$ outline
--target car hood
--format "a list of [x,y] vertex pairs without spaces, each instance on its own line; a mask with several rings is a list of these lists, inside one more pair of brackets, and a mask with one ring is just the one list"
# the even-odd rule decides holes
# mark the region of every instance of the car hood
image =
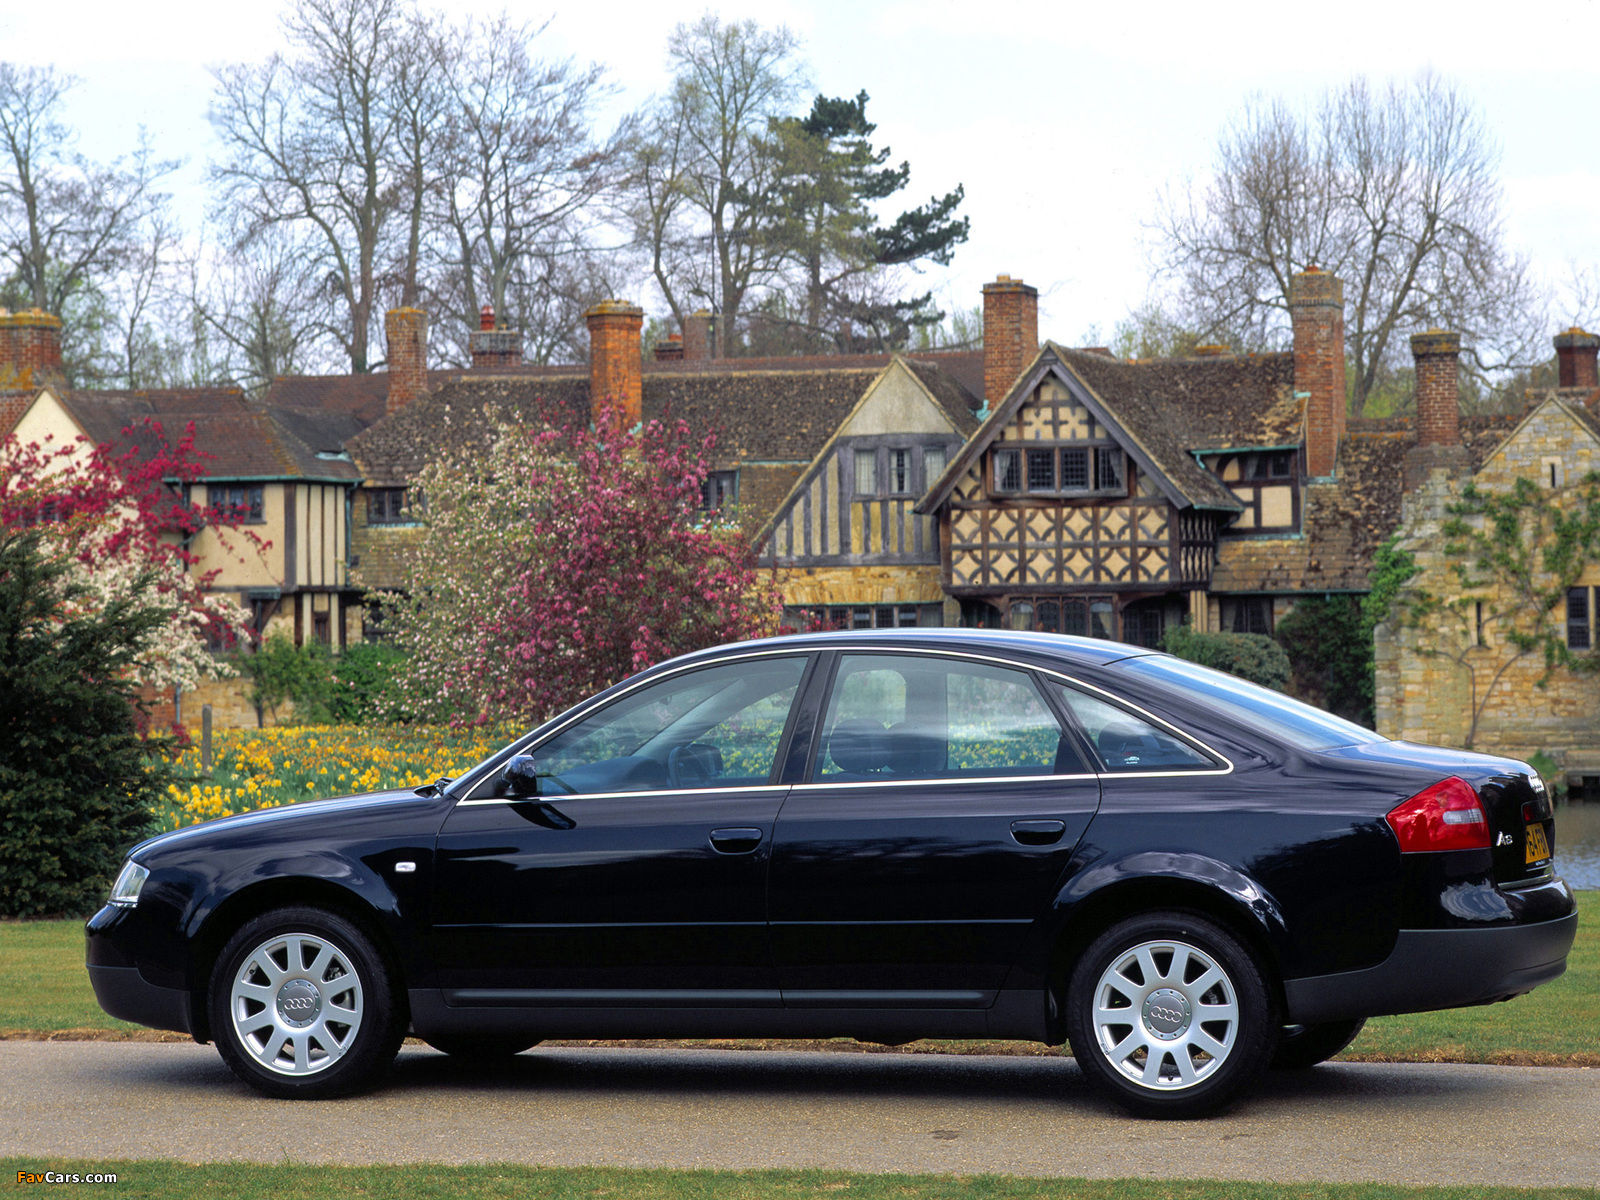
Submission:
[[185,847],[191,843],[237,834],[247,835],[272,829],[275,834],[290,835],[294,827],[329,820],[337,821],[369,810],[406,804],[421,808],[435,808],[438,798],[421,796],[412,788],[387,790],[258,809],[245,813],[217,818],[147,839],[137,844],[128,854],[135,859]]

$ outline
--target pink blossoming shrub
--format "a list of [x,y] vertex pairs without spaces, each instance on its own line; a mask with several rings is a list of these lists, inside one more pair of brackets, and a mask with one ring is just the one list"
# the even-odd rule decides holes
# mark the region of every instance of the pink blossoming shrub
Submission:
[[443,458],[418,480],[425,502],[425,533],[405,564],[406,590],[382,595],[388,627],[410,658],[408,689],[413,710],[437,720],[536,722],[658,661],[698,648],[775,632],[780,606],[775,586],[757,566],[754,550],[733,523],[700,511],[712,438],[694,439],[686,424],[655,421],[627,432],[602,419],[599,430],[524,429],[504,424],[491,452]]

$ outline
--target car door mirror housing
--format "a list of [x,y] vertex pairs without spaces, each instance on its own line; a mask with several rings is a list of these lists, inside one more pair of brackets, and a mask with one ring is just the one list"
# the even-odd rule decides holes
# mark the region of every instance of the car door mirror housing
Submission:
[[540,777],[536,769],[535,759],[529,755],[516,755],[506,764],[501,773],[501,786],[499,790],[502,794],[519,797],[539,796],[541,790]]

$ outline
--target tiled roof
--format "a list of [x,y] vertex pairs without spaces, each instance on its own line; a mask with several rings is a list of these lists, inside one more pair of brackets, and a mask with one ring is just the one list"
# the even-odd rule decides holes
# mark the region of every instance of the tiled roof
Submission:
[[[1296,536],[1245,536],[1220,538],[1211,591],[1222,593],[1298,593],[1366,591],[1373,553],[1399,522],[1406,452],[1416,443],[1410,418],[1375,420],[1352,420],[1340,448],[1335,481],[1308,485],[1304,495],[1303,534]],[[1462,417],[1462,435],[1473,470],[1478,469],[1516,424],[1516,417]]]
[[197,457],[209,478],[307,478],[355,480],[359,473],[349,460],[318,458],[318,450],[338,452],[331,435],[318,432],[320,417],[297,418],[293,425],[271,410],[251,403],[238,389],[199,388],[143,391],[73,391],[62,401],[91,439],[100,444],[154,448],[145,419],[158,421],[169,443],[176,443],[193,422]]
[[[644,417],[682,419],[695,431],[716,431],[713,466],[772,467],[800,468],[811,461],[890,360],[886,355],[647,364],[641,383]],[[460,451],[487,446],[494,433],[496,413],[521,423],[589,421],[589,377],[586,367],[568,372],[458,374],[395,414],[350,438],[348,449],[373,485],[392,486],[407,483],[442,449]],[[965,432],[973,428],[973,396],[938,363],[912,362],[918,377]],[[750,476],[741,486],[741,508],[758,524],[787,491],[777,480]]]

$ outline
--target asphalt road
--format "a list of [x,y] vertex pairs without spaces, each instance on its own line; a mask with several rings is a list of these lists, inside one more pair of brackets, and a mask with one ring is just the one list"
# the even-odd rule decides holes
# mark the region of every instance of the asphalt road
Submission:
[[1273,1075],[1257,1094],[1220,1117],[1198,1122],[1136,1122],[1096,1100],[1069,1059],[693,1050],[539,1049],[494,1067],[469,1069],[428,1049],[407,1048],[381,1091],[337,1102],[302,1103],[262,1100],[233,1079],[212,1049],[185,1043],[0,1042],[0,1153],[87,1159],[156,1157],[180,1160],[339,1163],[485,1162],[706,1168],[819,1167],[845,1170],[1085,1176],[1600,1186],[1600,1070],[1332,1063],[1307,1073]]

